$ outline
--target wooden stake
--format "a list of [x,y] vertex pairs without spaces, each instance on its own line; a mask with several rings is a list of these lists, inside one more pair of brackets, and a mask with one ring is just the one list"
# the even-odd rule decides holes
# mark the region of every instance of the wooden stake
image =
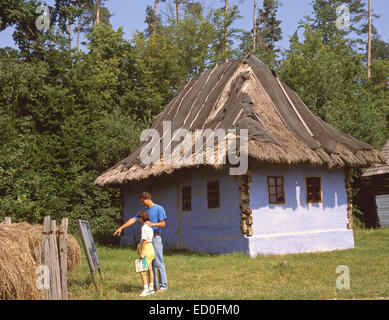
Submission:
[[56,221],[52,220],[50,223],[50,233],[49,237],[50,251],[50,267],[49,265],[50,273],[50,281],[51,285],[52,295],[51,300],[61,300],[62,298],[61,282],[60,277],[60,273],[57,242],[56,229]]
[[68,295],[67,272],[67,254],[68,244],[67,237],[68,223],[68,219],[64,218],[60,227],[59,228],[59,234],[58,238],[60,266],[60,275],[62,294],[62,300],[68,300]]
[[[42,264],[47,266],[50,271],[50,247],[49,243],[50,223],[50,218],[51,217],[47,216],[44,218],[43,227],[42,243],[41,258]],[[51,284],[48,289],[45,290],[45,296],[46,300],[51,300]]]

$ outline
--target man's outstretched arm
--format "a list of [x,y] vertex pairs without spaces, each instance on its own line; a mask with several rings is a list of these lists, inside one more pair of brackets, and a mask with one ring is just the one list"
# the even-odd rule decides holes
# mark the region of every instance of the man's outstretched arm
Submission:
[[123,230],[128,227],[132,225],[136,222],[138,221],[133,217],[134,218],[131,218],[125,223],[115,231],[113,235],[115,236],[116,235],[120,236]]

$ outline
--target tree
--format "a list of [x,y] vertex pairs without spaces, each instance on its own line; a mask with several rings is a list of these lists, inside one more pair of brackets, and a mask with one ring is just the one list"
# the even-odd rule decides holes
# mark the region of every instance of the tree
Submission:
[[253,49],[254,53],[256,49],[256,31],[257,27],[256,20],[256,0],[254,0],[253,18]]
[[176,12],[176,18],[177,24],[178,26],[180,21],[180,17],[179,8],[180,0],[175,0]]
[[228,0],[225,0],[224,13],[224,52],[225,60],[227,63],[228,59],[227,57],[228,39]]
[[89,33],[92,31],[92,27],[97,24],[103,23],[110,24],[110,17],[112,16],[108,8],[105,7],[106,0],[96,0],[96,4],[93,0],[77,0],[78,4],[77,18],[80,22],[79,25],[79,32],[84,33]]
[[36,27],[35,22],[38,15],[35,12],[39,4],[34,0],[25,1],[21,0],[7,0],[5,1],[1,1],[0,6],[0,31],[2,31],[9,27],[13,26],[15,30],[13,34],[13,39],[25,56],[28,56],[30,44],[36,40],[40,32]]
[[211,50],[213,58],[213,64],[219,63],[223,63],[230,58],[235,57],[236,53],[232,48],[233,43],[234,39],[238,38],[242,30],[234,28],[233,29],[233,25],[236,20],[241,18],[239,9],[237,5],[228,6],[228,1],[224,1],[224,6],[220,8],[215,10],[211,10],[208,15],[210,21],[214,28],[214,34],[212,42]]
[[277,14],[280,4],[278,0],[263,0],[263,8],[256,6],[256,1],[254,4],[254,9],[258,9],[254,12],[253,25],[251,32],[245,31],[241,33],[240,40],[240,49],[243,54],[250,52],[252,52],[258,56],[262,61],[274,68],[277,64],[277,56],[280,51],[279,49],[275,49],[275,44],[282,39],[282,31],[280,27],[281,21],[277,19]]
[[379,147],[385,140],[387,130],[382,107],[371,92],[365,87],[362,80],[365,74],[365,67],[362,60],[363,56],[355,52],[347,40],[340,37],[334,37],[328,45],[323,40],[321,30],[314,30],[310,27],[306,26],[303,43],[294,38],[279,70],[281,78],[293,89],[297,92],[314,113],[337,128],[361,140]]
[[178,63],[178,50],[175,49],[174,39],[165,32],[161,32],[148,38],[142,33],[138,32],[133,39],[133,58],[135,62],[135,84],[133,88],[132,95],[133,106],[137,116],[142,119],[149,120],[160,113],[165,106],[171,101],[181,86],[182,74],[181,67]]
[[76,219],[92,219],[94,232],[109,233],[120,222],[120,190],[109,188],[102,189],[92,183],[99,173],[129,154],[138,142],[138,137],[145,124],[141,121],[135,121],[131,105],[121,98],[133,76],[131,44],[124,40],[122,30],[114,31],[107,25],[102,23],[94,28],[88,38],[89,44],[87,54],[82,52],[76,55],[68,50],[68,33],[54,33],[52,29],[46,34],[37,33],[37,39],[30,45],[32,54],[27,64],[18,50],[0,49],[0,144],[3,151],[0,157],[0,216],[9,215],[17,222],[22,221],[33,223],[40,223],[46,214],[55,219],[70,217],[72,233],[76,231]]
[[374,36],[372,39],[372,55],[371,53],[372,60],[371,73],[371,77],[367,84],[367,87],[380,105],[381,105],[386,116],[387,124],[388,129],[389,127],[389,62],[389,45],[386,41],[381,40],[379,36]]
[[369,80],[371,77],[371,46],[372,28],[372,15],[371,4],[371,0],[368,0],[368,8],[369,6],[368,13],[369,20],[368,27],[368,35],[367,54],[367,79]]
[[[210,14],[206,15],[205,11],[200,2],[188,2],[184,4],[185,11],[180,22],[180,30],[176,33],[175,42],[177,53],[178,65],[182,67],[182,82],[188,81],[192,77],[204,71],[211,66],[212,62],[214,59],[212,49],[216,32],[214,27],[210,20]],[[171,26],[169,33],[174,34],[174,30]]]
[[155,35],[155,33],[159,33],[162,27],[162,20],[161,16],[157,14],[156,19],[154,14],[154,10],[151,6],[147,5],[146,10],[145,19],[144,21],[147,26],[147,27],[144,32],[146,37],[150,37],[151,35]]
[[97,25],[100,24],[100,0],[96,0],[96,23]]
[[[351,34],[355,33],[357,37],[361,36],[368,33],[367,23],[366,23],[368,16],[368,11],[363,0],[312,0],[311,4],[313,9],[311,16],[305,16],[303,20],[300,23],[301,28],[306,24],[310,25],[314,30],[321,30],[324,43],[328,44],[332,38],[337,36],[350,38]],[[343,8],[341,6],[348,9],[349,19],[349,25],[340,26],[337,22],[347,22],[341,20],[342,16],[338,16],[337,9]],[[359,45],[363,42],[358,38],[354,40],[350,42]],[[347,17],[347,12],[341,10],[340,12]],[[373,28],[373,34],[375,31],[373,26]]]
[[158,21],[157,14],[157,7],[159,2],[164,2],[167,0],[155,0],[154,5],[154,12],[153,29],[153,34],[155,35],[157,31],[157,19]]

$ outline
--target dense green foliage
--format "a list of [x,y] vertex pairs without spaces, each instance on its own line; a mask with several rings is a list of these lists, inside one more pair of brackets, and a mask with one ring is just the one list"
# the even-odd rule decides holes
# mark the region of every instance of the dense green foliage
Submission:
[[127,155],[137,145],[139,135],[145,124],[143,120],[135,118],[135,113],[129,106],[126,93],[131,85],[134,63],[128,52],[132,50],[131,44],[123,38],[122,30],[114,31],[109,25],[100,24],[89,34],[88,53],[69,51],[67,36],[52,29],[44,34],[39,34],[27,53],[5,48],[0,53],[0,106],[1,120],[0,138],[2,149],[0,157],[0,216],[10,215],[14,221],[40,222],[46,214],[54,218],[69,217],[74,231],[76,218],[92,219],[94,228],[98,233],[110,232],[120,221],[120,188],[99,188],[92,183],[99,174]]
[[[220,8],[206,10],[198,1],[180,1],[180,20],[176,16],[176,1],[167,1],[168,10],[154,17],[153,7],[147,7],[145,14],[146,30],[138,30],[131,39],[125,39],[121,28],[114,30],[110,25],[109,1],[100,1],[100,25],[96,23],[96,6],[93,0],[55,0],[50,8],[50,29],[38,30],[35,24],[37,0],[3,0],[0,5],[0,32],[9,27],[15,27],[14,39],[19,49],[0,48],[0,215],[0,219],[7,215],[18,221],[40,223],[46,214],[53,218],[70,217],[72,229],[77,218],[92,220],[95,233],[110,234],[121,219],[121,201],[120,188],[95,186],[93,182],[97,176],[129,154],[139,142],[139,135],[163,109],[190,78],[230,58],[240,58],[252,50],[252,31],[234,29],[234,22],[240,18],[239,6],[230,5],[226,15],[223,1]],[[258,9],[257,36],[259,40],[255,54],[265,62],[271,65],[285,82],[294,89],[314,112],[335,127],[379,148],[388,137],[389,105],[388,83],[389,69],[389,45],[376,34],[373,39],[372,79],[366,80],[365,38],[366,32],[366,6],[362,0],[335,1],[312,0],[313,14],[301,21],[299,31],[291,38],[289,49],[281,53],[277,45],[283,34],[276,14],[281,1],[265,0]],[[354,28],[346,32],[334,27],[336,18],[335,5],[341,2],[350,5]],[[73,26],[73,38],[79,21],[80,32],[86,35],[87,40],[83,49],[69,48],[69,23]],[[370,180],[360,178],[361,172],[356,170],[353,187],[356,199],[369,188]],[[362,217],[369,207],[358,202],[354,212]]]

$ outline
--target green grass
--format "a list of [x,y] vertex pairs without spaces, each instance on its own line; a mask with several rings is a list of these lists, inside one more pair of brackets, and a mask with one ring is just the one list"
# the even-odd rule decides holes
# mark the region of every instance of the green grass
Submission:
[[[118,246],[98,246],[97,250],[101,264],[102,280],[96,271],[95,275],[100,291],[96,293],[84,254],[81,265],[69,275],[69,285],[70,299],[193,299],[338,299],[389,299],[389,228],[379,230],[354,230],[355,248],[350,250],[316,253],[275,256],[260,256],[254,259],[239,253],[220,255],[173,250],[165,250],[164,257],[167,274],[169,289],[166,293],[158,294],[144,298],[138,296],[142,289],[141,277],[134,272],[133,262],[137,257],[136,251],[130,247]],[[346,265],[350,271],[350,289],[337,289],[335,283],[338,276],[335,272],[338,265]],[[287,261],[287,265],[282,265],[282,261]]]

